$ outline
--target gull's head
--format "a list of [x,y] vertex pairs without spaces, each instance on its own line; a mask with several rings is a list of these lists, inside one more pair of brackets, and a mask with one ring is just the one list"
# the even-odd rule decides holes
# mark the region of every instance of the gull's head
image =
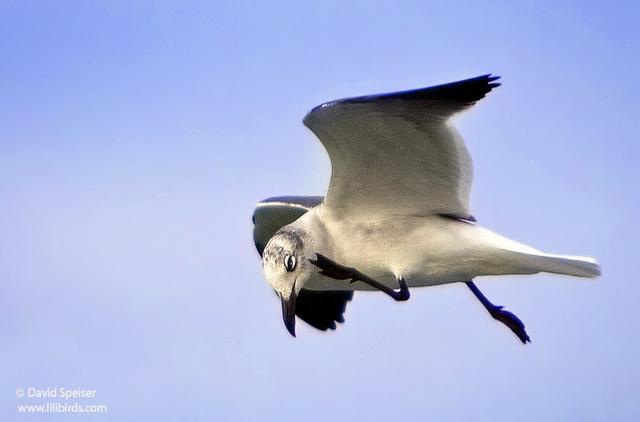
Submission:
[[307,257],[305,243],[307,236],[300,230],[289,225],[282,228],[269,240],[263,252],[262,264],[265,278],[281,299],[282,305],[283,320],[288,331],[295,337],[295,307],[296,297],[313,272],[312,266]]

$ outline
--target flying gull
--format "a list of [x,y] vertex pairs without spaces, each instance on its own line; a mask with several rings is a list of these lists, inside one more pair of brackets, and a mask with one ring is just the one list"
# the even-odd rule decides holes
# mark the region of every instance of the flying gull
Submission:
[[262,258],[263,271],[268,282],[281,299],[283,319],[287,329],[294,337],[296,316],[320,330],[336,329],[336,322],[344,322],[343,313],[355,290],[380,290],[398,302],[410,298],[409,288],[459,282],[465,283],[492,316],[509,327],[523,343],[530,341],[523,323],[513,313],[491,303],[472,281],[479,276],[546,272],[583,277],[597,277],[601,270],[593,258],[545,253],[497,234],[477,224],[469,209],[469,195],[472,179],[472,162],[463,140],[449,121],[452,116],[470,107],[499,85],[497,76],[487,75],[432,87],[394,93],[350,98],[327,102],[310,111],[302,121],[320,140],[329,154],[333,169],[326,197],[275,197],[259,202],[253,216],[255,244]]

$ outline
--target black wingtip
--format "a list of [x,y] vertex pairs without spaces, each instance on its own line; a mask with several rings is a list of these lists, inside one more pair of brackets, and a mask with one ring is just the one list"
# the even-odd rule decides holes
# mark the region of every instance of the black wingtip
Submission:
[[400,100],[403,101],[440,101],[447,102],[459,105],[458,110],[471,106],[484,97],[493,89],[498,87],[502,84],[496,81],[502,77],[489,73],[480,76],[429,87],[388,93],[353,97],[340,99],[326,102],[313,108],[305,117],[303,121],[305,125],[310,126],[314,117],[320,110],[325,108],[330,109],[337,105],[366,103],[371,102],[379,102]]
[[316,329],[324,331],[329,330],[334,330],[338,327],[336,323],[345,323],[344,314],[346,310],[347,304],[353,297],[353,291],[315,291],[309,290],[302,288],[296,299],[296,315],[301,319]]
[[501,85],[497,80],[501,77],[490,74],[483,75],[454,82],[423,88],[386,94],[373,95],[346,99],[323,104],[321,107],[338,103],[356,103],[372,101],[397,100],[418,101],[422,100],[443,101],[450,101],[463,104],[472,104],[485,97],[485,95],[493,89]]
[[487,92],[489,92],[493,89],[498,87],[502,85],[502,83],[500,82],[493,82],[498,80],[502,77],[500,76],[494,76],[490,74],[486,74],[486,79],[488,90]]

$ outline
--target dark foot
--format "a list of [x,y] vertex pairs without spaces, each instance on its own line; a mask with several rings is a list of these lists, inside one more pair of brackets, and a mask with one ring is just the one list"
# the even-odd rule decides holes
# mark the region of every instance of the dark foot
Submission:
[[403,278],[398,279],[400,290],[397,291],[380,282],[373,279],[360,272],[354,268],[344,266],[339,264],[320,254],[316,254],[317,260],[308,260],[320,269],[320,274],[324,275],[328,277],[340,280],[345,280],[350,279],[351,283],[358,281],[363,282],[384,292],[397,301],[407,301],[410,297],[410,293],[407,285]]
[[512,313],[503,309],[503,306],[497,306],[492,304],[484,295],[475,284],[472,280],[465,283],[476,297],[483,305],[493,318],[501,322],[511,329],[518,337],[522,342],[524,344],[531,341],[525,329],[524,325],[520,319]]
[[397,279],[399,284],[400,290],[397,291],[393,290],[391,291],[393,292],[388,294],[397,301],[405,301],[409,299],[410,297],[410,293],[407,285],[404,279],[404,278],[401,277]]
[[309,261],[320,269],[320,274],[324,275],[328,277],[340,280],[354,279],[356,275],[356,270],[352,268],[341,265],[335,262],[320,254],[316,254],[317,258],[316,260],[310,259]]
[[487,309],[493,318],[501,322],[511,329],[511,330],[521,341],[524,344],[531,341],[529,336],[526,332],[525,327],[523,323],[517,316],[512,313],[508,311],[503,309],[503,306],[496,306],[494,305],[491,309]]

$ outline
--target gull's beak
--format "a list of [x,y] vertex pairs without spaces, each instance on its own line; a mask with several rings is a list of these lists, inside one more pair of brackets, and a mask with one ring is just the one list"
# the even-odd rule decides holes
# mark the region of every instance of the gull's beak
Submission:
[[292,290],[288,297],[280,296],[281,300],[283,320],[286,327],[290,334],[294,337],[296,336],[295,331],[295,304],[296,300],[295,283],[294,284]]

